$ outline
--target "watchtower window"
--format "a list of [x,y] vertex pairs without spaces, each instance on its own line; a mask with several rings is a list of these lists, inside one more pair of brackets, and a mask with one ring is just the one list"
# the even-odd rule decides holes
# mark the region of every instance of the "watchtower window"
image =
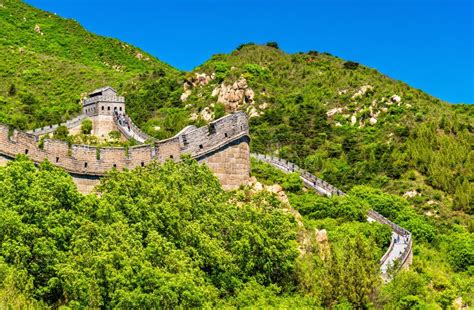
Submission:
[[56,157],[56,163],[60,162],[59,161],[59,157]]
[[29,150],[27,149],[25,149],[25,154],[28,154]]
[[113,164],[113,168],[116,168],[118,166],[115,164]]
[[117,109],[117,107],[114,107],[114,111],[118,110]]
[[86,161],[84,164],[84,168],[87,168],[88,164]]
[[215,124],[214,125],[213,123],[209,125],[209,134],[214,134],[216,133],[216,129]]
[[144,167],[145,166],[144,162],[141,162],[141,167]]
[[201,143],[199,146],[200,149],[203,149],[203,145]]
[[104,110],[104,106],[102,106],[101,109]]
[[226,133],[224,134],[227,139],[228,135],[228,134]]
[[119,111],[122,111],[122,107],[119,107]]
[[110,106],[108,106],[108,111],[110,111]]
[[186,146],[188,145],[187,137],[184,133],[182,136],[183,145]]
[[173,155],[170,155],[170,159],[173,159]]

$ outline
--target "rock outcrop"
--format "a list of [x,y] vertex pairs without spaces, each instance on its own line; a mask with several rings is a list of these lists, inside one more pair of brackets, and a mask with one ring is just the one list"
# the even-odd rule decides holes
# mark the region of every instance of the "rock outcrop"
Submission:
[[249,104],[253,104],[255,95],[254,91],[249,87],[245,78],[241,78],[230,85],[223,83],[215,88],[212,93],[213,97],[218,97],[217,102],[225,105],[226,110],[233,112],[239,110],[242,105]]
[[39,34],[41,35],[45,35],[44,34],[41,29],[41,28],[37,23],[34,28],[34,31]]
[[356,93],[355,92],[351,98],[351,99],[355,99],[361,97],[367,93],[369,91],[373,90],[373,86],[369,85],[363,85],[358,89]]

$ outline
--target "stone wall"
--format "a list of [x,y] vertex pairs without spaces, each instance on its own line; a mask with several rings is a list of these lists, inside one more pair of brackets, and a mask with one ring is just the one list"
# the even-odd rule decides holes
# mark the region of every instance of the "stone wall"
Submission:
[[92,122],[92,134],[102,140],[106,139],[111,131],[119,131],[119,130],[115,124],[115,123],[114,119],[112,115],[98,115],[94,116],[91,116],[90,118]]
[[[219,178],[226,189],[236,188],[247,180],[250,170],[249,136],[247,119],[244,113],[238,112],[212,122],[209,126],[198,128],[190,126],[174,137],[166,140],[158,141],[150,145],[142,145],[129,148],[100,148],[84,145],[69,145],[62,141],[51,139],[46,139],[42,148],[39,147],[39,137],[16,130],[9,136],[9,127],[0,124],[0,155],[13,158],[18,154],[25,154],[35,162],[41,162],[47,160],[73,174],[81,176],[103,176],[111,169],[131,169],[141,166],[145,166],[153,160],[164,161],[170,159],[177,161],[182,154],[188,154],[202,162],[208,163],[211,169]],[[88,179],[85,181],[81,181],[85,188],[93,182]]]
[[83,100],[83,114],[90,116],[101,115],[108,115],[113,116],[114,111],[121,114],[125,114],[125,101],[124,97],[112,95],[100,95]]
[[39,136],[45,135],[49,133],[53,133],[58,127],[62,125],[67,127],[70,130],[74,128],[80,128],[80,126],[83,120],[87,118],[87,116],[83,114],[82,114],[72,119],[67,121],[67,122],[59,124],[51,125],[39,128],[29,131],[26,132],[32,134]]
[[209,153],[198,159],[198,161],[207,164],[211,170],[218,178],[224,189],[229,190],[237,188],[241,185],[247,183],[250,176],[249,166],[250,168],[250,151],[247,137],[242,138],[224,146],[214,152]]
[[100,181],[100,177],[91,176],[79,175],[75,174],[71,174],[73,180],[78,189],[79,192],[86,194],[93,192],[94,188],[98,185]]
[[7,162],[8,163],[9,160],[10,159],[4,156],[0,155],[0,167],[6,166]]

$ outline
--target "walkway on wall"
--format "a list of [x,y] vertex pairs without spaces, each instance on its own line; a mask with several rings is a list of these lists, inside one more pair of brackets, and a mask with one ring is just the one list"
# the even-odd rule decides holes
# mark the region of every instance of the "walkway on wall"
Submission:
[[154,140],[152,137],[146,134],[137,127],[133,122],[129,116],[125,114],[121,115],[117,114],[114,114],[113,117],[115,123],[120,132],[128,139],[133,139],[142,145],[145,141],[149,141]]
[[[409,264],[410,256],[412,252],[412,238],[410,232],[387,219],[377,212],[370,210],[366,219],[370,222],[378,222],[390,226],[392,231],[392,236],[390,245],[388,250],[380,260],[382,278],[387,282],[390,281],[390,270],[392,266],[397,272],[401,267]],[[295,172],[299,173],[302,180],[305,186],[313,189],[320,194],[329,196],[336,195],[343,196],[346,194],[335,187],[304,170],[292,163],[282,159],[273,156],[251,153],[252,157],[265,162],[273,166],[286,173],[290,173]]]

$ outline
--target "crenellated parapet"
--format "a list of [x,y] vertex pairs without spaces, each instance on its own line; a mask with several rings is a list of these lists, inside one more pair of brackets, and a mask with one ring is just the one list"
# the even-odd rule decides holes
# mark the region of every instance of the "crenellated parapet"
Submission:
[[216,174],[226,188],[236,188],[248,178],[250,170],[250,164],[248,147],[249,137],[247,118],[245,114],[240,111],[217,120],[204,127],[198,128],[190,126],[173,137],[168,139],[155,142],[127,148],[121,147],[99,147],[84,145],[69,145],[65,142],[53,139],[45,139],[40,146],[39,138],[35,135],[16,130],[10,131],[8,126],[0,124],[0,155],[11,158],[19,154],[26,154],[32,161],[39,162],[47,160],[56,165],[75,175],[92,176],[102,176],[112,169],[133,169],[137,167],[144,166],[155,160],[162,162],[169,159],[174,160],[179,160],[182,154],[188,154],[199,161],[209,161],[219,153],[224,153],[236,147],[245,151],[236,151],[237,157],[224,159],[217,165],[210,165],[211,169],[215,168]]

